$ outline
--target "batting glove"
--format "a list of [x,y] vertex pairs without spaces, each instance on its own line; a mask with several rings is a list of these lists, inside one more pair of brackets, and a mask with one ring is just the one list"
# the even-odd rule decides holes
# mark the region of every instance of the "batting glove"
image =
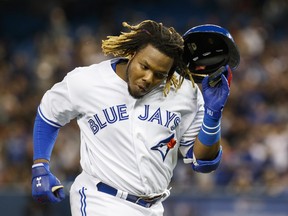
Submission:
[[62,201],[65,197],[65,195],[63,187],[64,187],[58,179],[50,172],[48,163],[37,163],[32,166],[32,195],[33,199],[39,202],[44,203],[50,202],[51,203],[56,203]]
[[221,80],[217,85],[213,87],[209,85],[209,78],[208,76],[203,79],[202,84],[203,96],[205,104],[204,106],[205,108],[205,114],[209,116],[211,118],[217,120],[221,118],[223,109],[230,93],[230,84],[227,79],[225,75],[226,74],[231,74],[231,72],[229,67],[228,65],[225,67],[227,71],[221,74]]

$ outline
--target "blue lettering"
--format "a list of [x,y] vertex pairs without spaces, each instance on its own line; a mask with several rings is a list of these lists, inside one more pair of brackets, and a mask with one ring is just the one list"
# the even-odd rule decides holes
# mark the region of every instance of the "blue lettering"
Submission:
[[141,120],[146,120],[148,118],[149,114],[149,105],[145,105],[145,107],[144,111],[145,109],[144,116],[141,116],[141,115],[137,117]]
[[154,120],[158,121],[158,124],[162,125],[162,121],[161,112],[160,108],[158,108],[148,121],[153,122]]
[[176,117],[174,120],[174,124],[175,125],[171,126],[171,130],[175,130],[176,127],[180,124],[181,120],[181,118],[180,117]]
[[98,114],[95,114],[94,117],[100,127],[100,129],[102,129],[107,126],[107,122],[102,123],[98,116]]
[[94,134],[95,134],[100,130],[106,127],[108,122],[108,124],[112,124],[118,121],[126,120],[129,119],[129,116],[127,112],[127,107],[124,103],[123,105],[119,105],[110,107],[102,110],[105,119],[101,119],[99,118],[103,116],[101,114],[100,116],[97,114],[93,115],[94,119],[89,119],[88,122],[93,133]]
[[172,113],[166,110],[166,118],[167,116],[166,122],[164,126],[168,128],[168,127],[170,123],[176,115],[175,113]]
[[111,112],[112,116],[112,118],[110,118],[108,113],[106,108],[105,110],[104,108],[103,112],[108,123],[111,124],[116,122],[117,121],[117,117],[116,114],[115,109],[114,107],[110,107]]
[[[175,129],[179,124],[181,120],[181,118],[176,116],[178,115],[177,114],[166,110],[166,120],[164,126],[162,120],[162,115],[161,110],[159,107],[151,116],[150,113],[150,107],[149,105],[145,105],[144,108],[144,113],[143,115],[139,115],[138,118],[143,121],[147,120],[147,121],[151,122],[156,121],[159,125],[163,125],[163,126],[168,128],[172,123],[171,130],[175,130]],[[174,118],[174,122],[173,120]]]
[[[109,124],[113,124],[118,121],[128,120],[129,119],[129,115],[127,112],[127,108],[126,104],[121,104],[123,105],[112,106],[108,108],[102,110],[103,115],[94,114],[93,117],[95,117],[90,119],[89,118],[88,123],[94,135],[104,128]],[[143,120],[141,121],[155,122],[167,128],[170,127],[171,130],[175,130],[176,127],[180,124],[181,118],[175,113],[166,110],[166,115],[165,124],[163,125],[162,116],[163,113],[163,117],[164,115],[164,110],[161,114],[161,110],[159,107],[151,116],[150,113],[150,105],[146,105],[142,108],[144,108],[144,112],[143,114],[138,116],[138,119]]]
[[117,107],[119,119],[119,121],[125,120],[129,119],[129,115],[127,113],[127,108],[125,104],[121,105],[118,105]]
[[92,131],[94,135],[99,131],[99,126],[91,119],[89,119],[88,122]]

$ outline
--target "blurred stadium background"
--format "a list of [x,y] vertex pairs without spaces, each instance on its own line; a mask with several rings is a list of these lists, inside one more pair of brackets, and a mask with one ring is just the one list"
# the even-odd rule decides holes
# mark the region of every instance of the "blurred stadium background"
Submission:
[[[172,195],[165,203],[166,209],[165,216],[271,216],[288,216],[288,210],[288,48],[288,0],[183,0],[179,1],[167,0],[152,0],[140,1],[124,0],[120,1],[114,0],[51,0],[47,1],[27,0],[0,0],[0,215],[16,216],[70,215],[68,198],[59,204],[45,206],[36,204],[31,200],[30,175],[32,160],[32,137],[33,123],[37,107],[44,92],[76,66],[88,65],[107,58],[101,54],[100,41],[107,35],[119,34],[123,20],[133,23],[146,19],[152,19],[174,27],[181,34],[193,26],[206,23],[218,24],[228,29],[233,36],[240,50],[241,56],[241,63],[234,74],[230,97],[223,116],[223,143],[224,153],[222,163],[216,172],[209,174],[196,174],[179,159],[172,183]],[[51,167],[53,171],[65,185],[68,196],[69,185],[79,171],[79,141],[77,124],[73,122],[61,129],[53,154]]]

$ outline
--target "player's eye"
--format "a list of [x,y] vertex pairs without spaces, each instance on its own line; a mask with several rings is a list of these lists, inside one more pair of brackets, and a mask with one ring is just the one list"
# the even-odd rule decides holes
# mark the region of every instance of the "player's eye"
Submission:
[[143,70],[147,70],[148,68],[146,65],[142,64],[140,64],[141,69]]
[[154,73],[154,77],[157,79],[164,79],[168,77],[168,74],[167,73],[155,72]]
[[[155,78],[155,79],[160,80],[162,80],[168,77],[168,74],[164,72],[159,72],[155,71],[154,70],[153,75]],[[145,65],[146,64],[140,64],[140,68],[145,71],[150,70],[150,67]]]

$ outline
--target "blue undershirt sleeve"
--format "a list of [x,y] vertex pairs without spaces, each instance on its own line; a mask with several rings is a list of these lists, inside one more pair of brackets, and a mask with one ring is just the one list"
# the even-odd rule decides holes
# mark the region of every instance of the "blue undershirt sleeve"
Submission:
[[51,156],[54,145],[60,128],[59,127],[55,127],[45,122],[40,116],[38,112],[37,113],[34,124],[33,135],[33,148],[34,152],[33,156],[33,160],[40,159],[45,159],[49,161]]

